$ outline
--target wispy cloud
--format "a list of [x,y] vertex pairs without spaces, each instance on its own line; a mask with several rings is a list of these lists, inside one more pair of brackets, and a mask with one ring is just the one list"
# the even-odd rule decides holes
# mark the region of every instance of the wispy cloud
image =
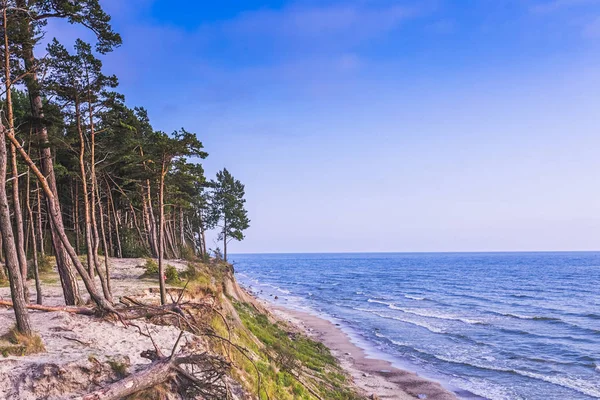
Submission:
[[343,5],[317,6],[302,6],[296,5],[277,10],[260,10],[243,13],[223,25],[225,29],[242,34],[276,34],[299,38],[310,38],[334,35],[370,36],[384,33],[399,26],[402,22],[416,15],[418,10],[413,7],[395,5],[379,6],[372,6],[348,3]]

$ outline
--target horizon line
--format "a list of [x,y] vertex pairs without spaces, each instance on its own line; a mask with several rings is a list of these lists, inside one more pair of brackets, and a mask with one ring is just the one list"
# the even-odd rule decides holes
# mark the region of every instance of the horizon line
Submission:
[[248,252],[230,253],[229,256],[238,255],[274,255],[297,254],[482,254],[515,253],[595,253],[600,252],[600,250],[505,250],[487,251],[482,251],[339,251],[317,252],[312,251],[304,252]]

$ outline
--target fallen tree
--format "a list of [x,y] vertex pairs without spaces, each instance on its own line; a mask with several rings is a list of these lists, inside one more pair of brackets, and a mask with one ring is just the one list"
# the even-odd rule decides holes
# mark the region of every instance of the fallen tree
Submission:
[[[48,312],[65,312],[84,315],[95,315],[95,310],[91,308],[70,306],[46,306],[35,304],[29,304],[25,306],[27,309]],[[2,306],[14,308],[13,302],[0,300],[0,306]]]
[[[172,316],[178,319],[185,318],[190,309],[197,310],[208,309],[212,308],[212,304],[196,303],[187,303],[181,304],[175,303],[163,305],[149,305],[138,302],[125,296],[121,301],[124,306],[116,308],[118,319],[122,321],[140,319],[151,319],[157,317]],[[47,306],[35,304],[26,305],[27,309],[45,312],[64,312],[89,316],[104,316],[98,308],[71,306]],[[14,308],[13,302],[0,300],[0,306]]]
[[171,356],[165,357],[155,345],[155,350],[142,352],[141,356],[152,361],[149,367],[101,389],[84,396],[82,400],[117,400],[136,393],[170,382],[176,382],[178,390],[185,398],[220,399],[230,399],[226,376],[232,365],[220,356],[212,355],[206,352],[194,353],[193,347],[186,349],[179,355],[173,355],[184,333],[182,331],[174,347]]

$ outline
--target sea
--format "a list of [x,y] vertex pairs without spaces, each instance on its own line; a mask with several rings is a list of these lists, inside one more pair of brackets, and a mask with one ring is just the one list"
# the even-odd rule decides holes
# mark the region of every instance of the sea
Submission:
[[231,256],[238,281],[260,297],[283,306],[312,313],[338,324],[369,356],[390,361],[397,367],[413,371],[439,382],[465,399],[474,398],[496,400],[579,400],[600,399],[600,252],[542,252],[538,253],[437,253],[259,254]]

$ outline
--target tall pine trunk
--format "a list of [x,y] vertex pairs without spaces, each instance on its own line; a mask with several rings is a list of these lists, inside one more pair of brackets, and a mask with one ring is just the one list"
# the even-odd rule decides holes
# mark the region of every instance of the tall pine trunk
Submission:
[[159,275],[159,284],[160,288],[161,304],[166,304],[166,295],[165,280],[163,260],[164,252],[164,205],[164,182],[166,173],[165,168],[165,164],[163,161],[162,168],[160,177],[159,188],[159,218],[158,241],[158,253]]
[[[11,144],[12,180],[12,191],[14,214],[16,238],[16,245],[19,264],[23,280],[24,288],[26,295],[28,294],[27,282],[27,259],[24,244],[24,225],[20,199],[19,180],[19,174],[17,164],[16,148]],[[9,128],[7,129],[14,131],[14,124],[12,114],[12,103],[9,89],[6,95],[7,97],[7,113],[9,116]]]
[[[23,289],[25,293],[25,298],[28,302],[27,275],[27,262],[24,245],[23,219],[20,201],[19,184],[19,175],[15,147],[11,144],[10,148],[11,150],[12,189],[12,195],[15,220],[16,236],[16,248],[19,266],[22,277]],[[7,5],[6,3],[3,11],[4,21],[4,37],[5,79],[6,113],[7,113],[8,129],[11,135],[15,134],[13,107],[12,100],[12,82],[10,60],[11,56],[8,37],[7,23],[8,24],[6,9]]]
[[227,262],[227,220],[225,218],[224,222],[223,233],[224,253],[224,261]]
[[95,260],[93,254],[93,248],[92,225],[88,187],[88,182],[85,164],[85,139],[82,127],[81,120],[80,103],[77,96],[75,99],[75,112],[77,129],[80,141],[79,163],[84,204],[85,234],[87,265],[88,274],[93,277],[94,275],[94,266]]
[[100,277],[106,281],[103,284],[103,289],[105,292],[105,297],[108,295],[107,299],[112,302],[112,296],[110,278],[109,257],[107,245],[105,229],[104,224],[104,212],[100,195],[99,188],[98,186],[96,187],[98,200],[102,241],[104,256],[104,260],[105,270],[104,272],[105,276],[103,277],[100,270],[98,272]]
[[[5,257],[5,263],[7,268],[16,322],[17,329],[20,333],[31,336],[32,332],[29,315],[26,306],[26,300],[22,275],[19,266],[19,262],[14,238],[6,189],[7,156],[6,139],[7,131],[0,121],[0,230],[3,239],[2,243]],[[6,8],[4,11],[4,21],[6,21]]]
[[36,207],[37,207],[36,235],[39,245],[39,251],[41,256],[45,258],[45,246],[43,234],[42,221],[42,201],[41,190],[37,181],[36,183],[36,190],[37,202]]
[[[26,14],[19,21],[24,25],[21,31],[28,36],[23,39],[22,54],[26,71],[31,72],[24,78],[31,102],[32,114],[36,127],[36,132],[41,154],[41,171],[46,178],[47,184],[54,199],[58,198],[53,162],[49,141],[47,129],[43,122],[44,118],[43,105],[36,68],[36,60],[34,55],[32,22]],[[48,200],[49,212],[56,217],[51,219],[51,227],[52,241],[56,256],[56,260],[66,305],[75,305],[81,303],[78,286],[73,268],[69,261],[67,251],[60,234],[64,234],[64,225],[59,202]],[[17,6],[22,9],[28,9],[27,0],[16,0]],[[55,208],[54,210],[50,208],[50,203]]]
[[30,172],[28,168],[27,175],[27,183],[26,202],[26,206],[28,214],[29,224],[29,229],[31,233],[32,245],[33,269],[35,281],[36,291],[36,302],[38,305],[42,305],[43,301],[42,291],[41,286],[39,274],[39,266],[37,250],[37,243],[35,235],[35,231],[33,215],[33,211],[31,206],[30,197]]
[[117,213],[111,188],[107,180],[106,182],[108,201],[110,207],[109,211],[107,210],[108,217],[110,222],[110,212],[111,210],[114,222],[114,226],[117,244],[117,257],[122,258],[122,248],[119,229],[120,222]]
[[73,199],[73,226],[75,231],[76,237],[76,249],[79,254],[81,248],[80,237],[79,214],[79,187],[74,179],[74,187],[71,191]]

